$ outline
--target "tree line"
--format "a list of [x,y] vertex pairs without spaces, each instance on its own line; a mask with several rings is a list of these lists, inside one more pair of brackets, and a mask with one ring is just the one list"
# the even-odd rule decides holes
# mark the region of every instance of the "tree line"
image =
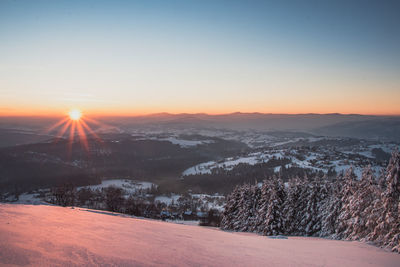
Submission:
[[221,211],[208,207],[207,203],[203,203],[199,199],[195,199],[188,193],[182,195],[175,201],[173,200],[168,204],[158,201],[154,198],[159,194],[158,187],[153,184],[150,188],[142,189],[138,189],[133,193],[128,194],[122,187],[110,186],[99,189],[82,188],[78,189],[70,183],[60,186],[52,188],[49,195],[46,200],[51,203],[63,206],[76,206],[122,213],[142,217],[166,220],[166,219],[179,220],[200,220],[200,225],[209,226],[219,226]]

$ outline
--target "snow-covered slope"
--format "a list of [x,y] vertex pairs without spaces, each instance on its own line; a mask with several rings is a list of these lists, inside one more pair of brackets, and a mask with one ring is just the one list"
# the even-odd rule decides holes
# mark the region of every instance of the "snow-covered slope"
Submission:
[[327,240],[316,238],[291,237],[287,239],[274,239],[253,234],[224,232],[216,229],[168,223],[158,221],[138,219],[114,213],[76,208],[75,209],[41,205],[37,206],[10,204],[0,204],[0,266],[24,265],[45,266],[67,265],[72,266],[236,266],[399,266],[400,256],[363,243]]

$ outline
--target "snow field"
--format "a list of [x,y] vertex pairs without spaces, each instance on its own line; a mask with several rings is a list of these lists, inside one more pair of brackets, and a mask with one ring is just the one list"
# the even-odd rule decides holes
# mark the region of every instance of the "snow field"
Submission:
[[328,240],[318,238],[290,237],[286,239],[273,239],[249,233],[233,233],[211,228],[176,224],[118,216],[111,216],[106,213],[96,213],[77,208],[73,209],[53,206],[40,206],[5,204],[0,204],[0,265],[7,266],[25,265],[38,266],[201,266],[344,266],[399,266],[400,254],[391,253],[363,243]]

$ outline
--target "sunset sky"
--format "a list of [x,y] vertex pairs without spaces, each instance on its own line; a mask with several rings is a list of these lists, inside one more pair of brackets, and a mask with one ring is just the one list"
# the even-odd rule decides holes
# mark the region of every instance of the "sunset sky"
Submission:
[[39,1],[1,0],[0,5],[0,115],[47,115],[67,113],[71,108],[77,108],[88,114],[131,115],[164,112],[176,113],[187,112],[225,113],[234,112],[301,113],[323,113],[400,114],[400,1],[217,1]]

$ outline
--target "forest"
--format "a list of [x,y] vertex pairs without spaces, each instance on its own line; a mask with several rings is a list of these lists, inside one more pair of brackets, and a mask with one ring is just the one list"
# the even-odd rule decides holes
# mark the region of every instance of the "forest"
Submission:
[[221,228],[225,230],[249,232],[253,232],[270,236],[284,235],[297,236],[311,236],[342,240],[356,240],[366,242],[392,250],[400,253],[400,155],[399,151],[394,151],[387,167],[379,177],[375,177],[370,167],[366,168],[363,173],[361,179],[357,179],[351,168],[344,174],[340,174],[334,179],[322,178],[318,176],[310,177],[293,178],[284,183],[281,177],[275,176],[258,184],[246,184],[236,187],[226,200],[226,205],[222,217]]

